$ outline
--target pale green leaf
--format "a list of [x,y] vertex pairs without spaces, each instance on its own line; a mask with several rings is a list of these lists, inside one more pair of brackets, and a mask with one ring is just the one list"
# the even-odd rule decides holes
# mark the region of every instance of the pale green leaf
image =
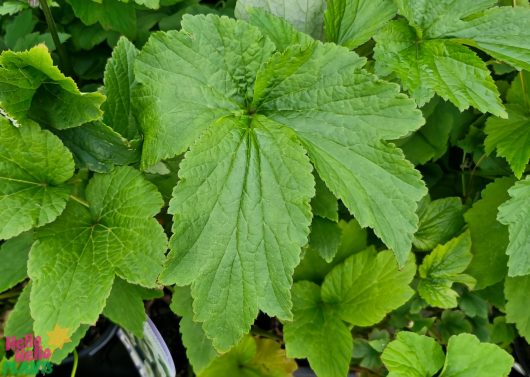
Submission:
[[370,39],[379,29],[382,26],[396,15],[396,7],[392,0],[327,0],[327,8],[324,17],[324,25],[326,40],[332,42],[342,45],[351,49],[358,47]]
[[316,38],[322,37],[323,17],[323,12],[325,4],[324,0],[238,0],[235,9],[235,14],[237,18],[245,20],[248,18],[248,8],[261,8],[276,16],[283,18],[294,26],[297,30],[310,35]]
[[413,295],[413,291],[409,286],[416,272],[416,265],[411,257],[403,268],[399,269],[390,251],[376,252],[372,247],[362,252],[354,255],[345,260],[343,264],[337,266],[327,275],[322,286],[322,298],[324,302],[335,305],[339,318],[355,326],[370,326],[379,322],[391,311],[406,303]]
[[30,301],[31,283],[25,286],[18,298],[15,307],[10,313],[7,319],[4,330],[4,335],[7,337],[15,337],[20,338],[33,333],[33,321],[29,309]]
[[309,239],[309,247],[318,253],[320,257],[324,259],[327,263],[331,262],[337,253],[341,240],[341,229],[338,224],[330,220],[315,216],[311,225],[311,231]]
[[506,250],[508,243],[508,228],[504,225],[497,221],[497,208],[504,202],[509,199],[508,190],[514,183],[514,178],[500,178],[489,184],[481,193],[481,199],[473,204],[472,208],[467,211],[464,216],[471,235],[472,245],[471,250],[473,258],[466,272],[473,276],[477,280],[476,289],[482,289],[492,285],[503,280],[507,272],[507,261]]
[[137,19],[134,4],[128,4],[118,0],[103,0],[98,2],[83,0],[66,0],[71,6],[76,16],[86,25],[91,25],[99,22],[105,30],[111,30],[119,32],[131,39],[135,39],[136,35]]
[[216,359],[204,370],[197,377],[213,377],[226,376],[249,377],[290,377],[297,368],[296,362],[286,357],[285,352],[276,341],[269,339],[261,339],[246,335],[241,342],[225,354]]
[[337,222],[338,220],[338,204],[337,200],[331,191],[327,187],[323,181],[317,176],[315,176],[315,195],[311,201],[312,210],[314,214],[326,219]]
[[112,56],[107,63],[105,70],[104,78],[105,92],[107,99],[102,108],[104,112],[103,121],[110,127],[124,137],[131,140],[139,137],[139,131],[133,113],[131,101],[131,90],[135,80],[133,68],[138,51],[133,44],[122,36],[113,50]]
[[0,6],[0,15],[4,16],[7,15],[13,15],[27,8],[28,6],[27,2],[26,2],[19,0],[8,0],[3,2]]
[[136,62],[135,72],[136,78],[142,85],[136,93],[135,104],[140,110],[139,119],[140,125],[145,135],[142,158],[142,167],[147,168],[162,159],[175,156],[184,152],[199,136],[203,131],[220,118],[239,112],[246,107],[246,102],[252,95],[251,89],[258,69],[271,55],[274,49],[273,43],[263,37],[258,29],[245,23],[210,15],[208,16],[185,16],[182,23],[183,31],[154,34],[138,56]]
[[0,265],[0,292],[3,292],[13,287],[27,278],[27,263],[29,251],[33,243],[33,232],[28,232],[22,234],[3,243],[0,247],[0,259],[2,262]]
[[53,63],[52,59],[45,45],[39,45],[27,51],[21,52],[4,51],[0,56],[0,105],[10,116],[23,125],[30,119],[46,126],[61,129],[76,127],[93,120],[100,118],[102,114],[100,107],[106,97],[98,93],[81,93],[72,79],[65,77]]
[[522,90],[521,81],[526,82],[530,80],[530,73],[522,71],[514,80],[511,88],[508,94],[508,104],[505,106],[508,113],[508,119],[493,117],[488,118],[485,129],[487,136],[484,142],[485,150],[488,154],[496,150],[498,156],[505,157],[517,178],[521,178],[530,160],[530,102],[528,102],[529,91],[526,85]]
[[431,377],[442,368],[444,364],[445,356],[441,347],[433,338],[411,332],[400,331],[395,340],[388,344],[381,356],[382,361],[389,371],[388,377]]
[[415,29],[407,24],[407,20],[397,20],[389,23],[381,29],[375,37],[377,44],[375,49],[376,73],[385,76],[393,72],[400,78],[404,88],[408,90],[420,106],[428,102],[435,93],[446,100],[450,101],[462,111],[472,106],[483,112],[489,112],[498,116],[507,117],[496,86],[485,63],[471,50],[449,39],[428,39],[418,41]]
[[55,220],[65,208],[71,188],[65,183],[74,174],[74,162],[71,155],[58,138],[48,131],[40,130],[38,126],[33,124],[29,124],[16,128],[0,115],[0,219],[0,239],[5,239],[13,237],[32,228],[41,226]]
[[445,364],[440,376],[441,377],[507,377],[512,367],[514,360],[508,353],[501,348],[495,345],[486,343],[481,343],[476,336],[469,334],[460,334],[449,339]]
[[313,40],[310,36],[295,29],[293,25],[288,22],[284,18],[278,17],[260,8],[249,8],[247,10],[249,23],[259,28],[261,32],[273,42],[279,51],[283,51],[292,45],[305,45],[310,44]]
[[194,299],[195,319],[202,323],[206,334],[213,339],[215,347],[220,350],[227,350],[247,332],[260,309],[285,320],[291,317],[290,290],[294,268],[299,262],[300,247],[306,243],[311,216],[309,202],[314,193],[310,162],[292,132],[261,116],[252,118],[224,119],[206,132],[186,155],[179,172],[180,180],[174,191],[169,212],[175,216],[170,256],[160,280],[166,284],[191,285]]
[[423,121],[413,102],[399,93],[399,88],[393,84],[386,83],[359,69],[365,63],[363,59],[343,48],[329,44],[315,44],[307,48],[293,47],[280,54],[274,55],[259,73],[256,81],[253,106],[260,113],[295,130],[309,154],[319,175],[334,194],[342,200],[363,227],[370,226],[375,232],[396,254],[398,261],[402,265],[406,262],[413,234],[417,227],[416,202],[427,193],[418,173],[404,157],[400,150],[380,140],[400,137],[418,128]]
[[462,275],[462,272],[466,270],[472,258],[471,250],[471,238],[469,232],[467,231],[455,238],[445,244],[437,246],[430,254],[425,257],[419,268],[419,272],[420,280],[417,288],[420,295],[429,305],[442,308],[451,308],[457,306],[458,293],[450,288],[454,282],[458,282],[474,284],[474,279],[468,276]]
[[327,377],[343,377],[347,374],[353,349],[353,340],[348,328],[335,313],[331,307],[322,301],[319,285],[308,282],[298,282],[293,287],[293,307],[294,317],[293,321],[284,324],[284,338],[286,345],[287,356],[298,358],[307,358],[312,368],[318,376]]
[[425,251],[431,250],[439,244],[445,243],[458,233],[464,225],[464,221],[462,213],[463,209],[460,198],[454,197],[444,198],[432,201],[427,196],[420,204],[418,211],[420,222],[418,231],[415,233],[413,242],[414,246],[420,250]]
[[201,324],[193,321],[193,313],[191,292],[189,287],[175,287],[170,307],[173,312],[181,317],[179,325],[183,343],[186,348],[186,355],[196,374],[202,372],[218,355],[211,341],[205,334]]
[[34,329],[36,334],[46,339],[46,333],[57,326],[68,329],[70,335],[83,324],[93,325],[104,308],[116,275],[131,283],[153,288],[157,287],[157,278],[162,268],[166,246],[166,239],[163,229],[153,217],[164,203],[155,187],[144,179],[139,172],[129,167],[121,167],[108,174],[94,176],[86,188],[86,198],[89,208],[75,202],[70,202],[63,214],[53,223],[38,230],[35,235],[36,241],[31,250],[28,271],[33,283],[31,298],[31,309],[35,322]]
[[505,282],[504,292],[507,300],[506,307],[506,320],[510,323],[515,323],[517,329],[520,335],[530,341],[530,318],[529,314],[530,302],[530,295],[527,293],[530,292],[530,275],[518,277],[508,277]]
[[530,223],[528,220],[530,216],[530,175],[524,180],[516,182],[514,186],[508,190],[510,199],[500,206],[497,218],[499,222],[508,226],[509,232],[509,244],[506,253],[509,257],[508,264],[508,276],[520,276],[530,274]]
[[116,277],[113,284],[112,289],[106,303],[103,313],[106,317],[123,328],[131,332],[138,338],[143,338],[144,332],[144,325],[147,318],[145,311],[143,300],[152,298],[159,297],[161,292],[156,290],[151,290],[135,285],[129,283],[118,277]]

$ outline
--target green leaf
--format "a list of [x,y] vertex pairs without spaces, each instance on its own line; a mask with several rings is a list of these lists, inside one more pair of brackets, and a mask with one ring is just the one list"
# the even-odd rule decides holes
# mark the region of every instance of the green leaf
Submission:
[[7,15],[13,15],[27,8],[28,4],[25,2],[17,0],[8,0],[3,2],[0,6],[0,15],[4,16]]
[[65,77],[53,63],[46,46],[40,45],[27,51],[21,52],[4,51],[0,56],[0,102],[4,110],[19,123],[25,124],[28,119],[34,120],[45,126],[60,129],[76,127],[93,120],[100,118],[102,114],[100,106],[106,97],[98,93],[81,93],[72,79]]
[[134,40],[136,36],[136,13],[134,4],[128,4],[118,0],[104,0],[98,2],[83,0],[66,0],[71,6],[76,16],[86,25],[91,25],[99,22],[105,30],[113,30],[121,33],[129,38]]
[[431,201],[427,196],[420,204],[418,211],[420,222],[418,231],[415,233],[413,243],[415,247],[422,251],[426,251],[431,250],[438,245],[446,242],[456,235],[462,228],[464,224],[464,220],[462,214],[463,208],[460,198],[456,197],[450,197]]
[[191,292],[189,287],[175,287],[170,307],[174,313],[181,317],[179,326],[183,344],[186,348],[186,355],[196,374],[200,374],[218,355],[211,341],[206,335],[201,324],[193,321],[193,313]]
[[[311,216],[309,204],[314,185],[309,161],[291,131],[281,127],[261,116],[251,119],[225,119],[208,130],[186,155],[179,172],[181,180],[175,189],[169,210],[175,217],[170,257],[160,278],[165,284],[192,285],[196,320],[202,322],[206,334],[213,339],[215,347],[219,350],[227,350],[247,332],[260,309],[271,315],[286,319],[291,317],[290,290],[294,268],[299,262],[300,247],[306,243]],[[212,234],[217,241],[212,243]]]
[[87,168],[96,172],[109,172],[116,165],[126,165],[135,163],[140,160],[141,146],[141,141],[137,139],[131,141],[126,139],[102,122],[92,122],[76,128],[58,131],[57,134],[72,153],[78,166]]
[[470,233],[467,231],[455,238],[445,244],[437,246],[430,254],[425,257],[419,268],[419,272],[420,280],[417,288],[420,295],[429,305],[442,308],[452,308],[457,306],[457,301],[458,293],[451,289],[453,283],[460,282],[469,286],[474,287],[475,281],[471,276],[463,274],[472,259]]
[[470,334],[461,334],[450,338],[447,348],[447,353],[444,367],[439,377],[474,377],[478,376],[485,377],[506,377],[510,373],[514,360],[508,353],[496,345],[485,343],[480,343],[479,339],[475,336]]
[[395,17],[397,11],[394,3],[390,0],[327,0],[327,8],[324,17],[324,24],[326,40],[332,42],[342,45],[351,49],[355,48],[366,42],[387,22]]
[[326,219],[337,222],[338,220],[338,203],[335,197],[320,178],[317,175],[315,178],[315,195],[311,201],[312,210],[314,214]]
[[381,357],[384,364],[389,371],[388,377],[431,377],[443,367],[445,356],[440,345],[432,338],[411,332],[404,331],[400,331],[395,340],[386,347]]
[[429,161],[435,161],[444,155],[447,150],[450,136],[453,131],[470,117],[470,112],[462,114],[456,107],[449,102],[444,101],[436,96],[427,104],[422,108],[423,114],[426,119],[426,124],[411,135],[403,139],[396,141],[396,145],[403,150],[407,159],[416,164],[424,164]]
[[296,268],[294,276],[294,281],[308,280],[321,285],[326,275],[337,265],[341,263],[348,257],[367,248],[367,231],[361,228],[353,218],[349,223],[341,219],[337,224],[341,230],[341,239],[339,247],[335,256],[330,263],[326,262],[314,249],[307,248],[301,262]]
[[74,163],[71,155],[58,138],[48,131],[40,130],[37,125],[29,124],[16,128],[0,115],[0,219],[0,239],[8,239],[32,228],[42,226],[55,220],[65,208],[71,188],[65,183],[74,174]]
[[[520,69],[530,70],[530,9],[527,7],[516,7],[509,6],[505,7],[495,7],[484,12],[478,17],[474,17],[464,22],[456,22],[445,27],[450,29],[444,32],[444,36],[462,39],[462,43],[481,49],[493,57],[512,65]],[[463,1],[462,8],[475,2],[472,0]],[[495,4],[495,1],[481,1]]]
[[20,338],[33,333],[33,322],[29,308],[31,287],[31,283],[25,286],[17,300],[17,302],[13,310],[9,315],[4,330],[4,335],[7,337],[13,336]]
[[236,5],[235,12],[236,18],[245,20],[248,19],[249,8],[261,8],[276,16],[283,18],[294,26],[297,30],[310,35],[316,38],[322,37],[323,17],[323,12],[325,5],[324,0],[238,0]]
[[[376,71],[379,75],[384,76],[394,73],[400,78],[403,86],[417,102],[421,106],[429,101],[435,93],[446,100],[450,101],[462,111],[472,106],[483,112],[490,112],[498,116],[507,117],[495,84],[486,65],[473,51],[449,39],[428,39],[418,41],[417,32],[412,26],[408,25],[406,20],[397,20],[389,23],[381,29],[375,37],[377,45],[373,52],[376,60]],[[431,0],[424,3],[433,3]]]
[[[34,329],[33,326],[34,322],[30,312],[30,293],[32,284],[30,283],[25,286],[21,294],[18,299],[14,309],[8,318],[4,331],[5,336],[14,336],[18,338],[24,337],[28,334],[33,334]],[[56,364],[60,364],[79,344],[81,340],[85,335],[88,330],[88,326],[83,325],[71,335],[71,340],[64,345],[62,349],[55,349],[52,354],[51,361]],[[45,342],[42,345],[43,349],[48,348]]]
[[114,281],[111,291],[106,303],[103,313],[109,319],[123,328],[131,332],[138,338],[143,338],[144,332],[144,325],[147,318],[145,311],[143,300],[155,298],[161,296],[161,291],[151,290],[135,285],[128,283],[117,276]]
[[103,121],[115,131],[130,140],[138,138],[140,135],[134,116],[132,106],[131,90],[135,80],[133,68],[138,51],[133,44],[122,36],[113,50],[112,56],[106,64],[104,79],[105,91],[107,98],[106,102],[102,106],[104,113]]
[[530,78],[530,73],[522,71],[514,80],[508,95],[508,103],[506,107],[508,114],[508,119],[503,119],[495,117],[488,118],[485,129],[487,136],[484,142],[485,150],[489,155],[496,149],[498,155],[506,158],[516,177],[520,179],[523,175],[530,160],[530,104],[528,100],[529,93],[527,88],[521,86],[521,80],[526,83]]
[[0,265],[0,292],[3,292],[13,287],[27,278],[27,263],[29,251],[33,243],[33,232],[28,232],[22,234],[3,243],[0,247],[0,258],[3,262]]
[[411,257],[403,269],[399,270],[390,251],[376,252],[373,247],[347,258],[342,264],[335,267],[326,277],[321,290],[316,284],[308,282],[297,282],[293,288],[293,304],[294,320],[284,324],[284,336],[288,356],[299,358],[307,357],[311,366],[317,375],[335,377],[344,376],[347,372],[353,348],[351,335],[348,327],[343,321],[355,326],[370,326],[382,320],[386,314],[402,305],[415,293],[409,286],[415,274],[415,265]]
[[[342,200],[363,227],[370,226],[375,232],[396,254],[398,262],[402,265],[406,262],[413,234],[417,228],[416,203],[426,191],[418,173],[404,158],[400,150],[380,140],[400,137],[420,126],[423,121],[413,102],[398,93],[399,88],[393,84],[386,83],[359,69],[364,64],[364,60],[342,48],[328,44],[314,44],[308,48],[291,47],[283,53],[274,55],[260,72],[256,81],[253,105],[257,111],[278,122],[294,129],[305,147],[319,175],[334,194]],[[336,88],[333,97],[329,95],[331,88]],[[399,200],[392,200],[398,192]]]
[[497,221],[497,208],[504,202],[509,199],[508,190],[514,183],[514,178],[500,178],[489,184],[481,193],[481,199],[474,203],[471,209],[466,212],[464,216],[471,235],[472,245],[471,250],[473,258],[466,272],[473,276],[477,280],[476,289],[482,289],[492,285],[503,280],[507,272],[507,261],[506,250],[508,243],[508,228],[504,225]]
[[31,33],[37,23],[37,19],[33,17],[33,13],[31,9],[26,9],[14,17],[11,21],[7,23],[5,30],[4,40],[5,44],[9,49],[14,50],[18,40]]
[[307,358],[312,368],[318,376],[327,377],[342,377],[347,374],[353,349],[352,337],[348,328],[334,312],[332,308],[322,301],[319,285],[306,281],[293,284],[293,304],[294,320],[284,324],[284,339],[286,343],[287,356],[297,358]]
[[508,264],[508,276],[520,276],[530,274],[530,223],[528,219],[530,215],[530,175],[524,180],[516,182],[514,186],[508,190],[510,199],[500,206],[497,220],[503,224],[508,226],[509,232],[509,244],[506,253],[509,257]]
[[198,374],[198,377],[210,377],[227,376],[250,377],[290,377],[297,368],[296,361],[286,358],[285,351],[281,348],[280,344],[270,339],[258,339],[247,335],[241,340],[242,341],[227,353],[214,360],[205,370]]
[[104,308],[116,275],[131,283],[153,288],[157,287],[157,278],[162,268],[166,246],[166,238],[162,228],[153,216],[158,213],[163,201],[155,187],[144,179],[139,172],[129,167],[120,167],[108,174],[94,176],[86,188],[86,198],[89,208],[71,201],[63,213],[54,223],[40,229],[36,234],[36,241],[30,253],[28,272],[33,284],[31,296],[31,309],[35,320],[34,331],[45,339],[45,334],[58,326],[67,330],[70,335],[82,324],[93,325]]
[[340,318],[354,326],[370,326],[379,322],[391,311],[402,305],[412,297],[413,291],[409,286],[416,272],[416,267],[412,257],[402,269],[398,269],[390,251],[376,252],[372,247],[349,258],[344,263],[334,268],[326,277],[322,286],[322,297],[325,302],[336,305]]
[[[137,58],[135,69],[136,78],[142,85],[135,95],[135,105],[139,110],[139,121],[145,136],[142,157],[142,165],[144,169],[163,159],[182,154],[199,136],[203,131],[219,119],[241,111],[245,104],[246,99],[252,95],[251,90],[258,69],[271,55],[274,49],[273,43],[262,37],[258,29],[245,23],[209,15],[210,16],[185,16],[182,23],[184,31],[153,34]],[[224,49],[219,49],[224,44]]]
[[309,247],[315,251],[328,263],[332,261],[338,251],[341,240],[341,229],[338,224],[329,220],[317,216],[313,218],[309,240]]
[[261,32],[273,42],[279,51],[283,51],[292,45],[309,45],[313,40],[310,36],[295,29],[293,25],[288,22],[284,18],[278,17],[260,8],[248,8],[246,12],[248,13],[247,20],[249,23],[259,28]]
[[506,308],[506,320],[510,323],[515,323],[517,329],[520,335],[525,337],[530,342],[530,317],[528,314],[528,309],[530,306],[530,297],[528,293],[530,289],[530,275],[517,277],[508,277],[505,282],[505,286],[504,291],[507,299]]

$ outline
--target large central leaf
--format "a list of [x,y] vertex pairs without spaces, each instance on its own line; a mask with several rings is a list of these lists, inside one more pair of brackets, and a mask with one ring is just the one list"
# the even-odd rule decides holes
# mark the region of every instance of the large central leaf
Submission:
[[[418,128],[423,120],[413,101],[400,93],[397,85],[383,82],[361,69],[366,60],[344,48],[304,39],[303,44],[287,47],[281,37],[278,48],[259,29],[245,22],[210,16],[183,17],[183,31],[155,34],[137,57],[135,75],[141,85],[136,93],[140,124],[145,134],[143,166],[147,167],[162,159],[180,154],[193,145],[181,165],[179,181],[169,211],[175,216],[170,258],[161,279],[165,284],[192,285],[195,317],[219,350],[226,350],[247,332],[259,309],[286,320],[292,317],[290,290],[294,268],[299,262],[300,248],[306,243],[311,217],[309,202],[314,193],[310,159],[328,188],[346,204],[362,226],[370,226],[394,252],[400,264],[405,264],[417,226],[416,203],[426,192],[419,174],[396,147],[383,141],[401,137]],[[251,21],[266,28],[271,25],[271,15],[254,11]]]

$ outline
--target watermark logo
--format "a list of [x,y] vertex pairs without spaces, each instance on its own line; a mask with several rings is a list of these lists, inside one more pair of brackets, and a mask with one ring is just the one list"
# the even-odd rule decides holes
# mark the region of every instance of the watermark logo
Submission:
[[32,334],[27,334],[21,337],[11,336],[6,336],[6,352],[10,351],[13,352],[13,357],[2,364],[1,376],[14,376],[40,373],[44,375],[52,373],[53,369],[51,358],[55,349],[62,349],[65,344],[71,341],[68,335],[69,330],[56,325],[53,331],[47,332],[48,338],[48,347],[43,348],[42,340],[40,336],[35,336]]

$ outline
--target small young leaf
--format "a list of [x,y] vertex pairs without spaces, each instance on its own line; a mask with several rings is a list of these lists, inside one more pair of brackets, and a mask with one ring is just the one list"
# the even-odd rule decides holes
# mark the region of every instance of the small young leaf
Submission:
[[443,308],[452,308],[457,306],[458,293],[450,288],[454,282],[460,282],[473,287],[476,281],[470,276],[461,273],[467,268],[473,256],[470,251],[471,245],[471,240],[469,232],[466,232],[443,245],[437,246],[430,254],[425,257],[419,269],[420,280],[417,288],[420,295],[427,303],[433,306]]
[[153,216],[158,213],[163,201],[155,187],[144,179],[139,172],[129,167],[120,167],[105,175],[96,174],[86,187],[86,197],[89,208],[75,202],[70,202],[63,214],[53,223],[39,229],[35,236],[36,240],[30,253],[28,272],[32,280],[31,307],[35,322],[34,331],[46,341],[46,334],[57,326],[68,330],[69,336],[83,324],[93,324],[104,308],[116,275],[132,283],[152,288],[157,288],[157,277],[161,271],[167,244],[163,229]]
[[511,198],[499,207],[499,212],[497,217],[498,221],[505,225],[508,225],[509,233],[509,244],[506,253],[509,257],[508,264],[508,276],[521,276],[530,274],[530,223],[528,220],[530,216],[530,175],[524,180],[516,182],[514,186],[507,191]]
[[315,197],[311,200],[311,204],[314,215],[317,215],[323,218],[336,222],[339,220],[338,215],[338,203],[335,197],[320,178],[317,175],[315,178]]
[[45,45],[39,45],[27,51],[21,52],[4,51],[0,56],[0,102],[3,108],[10,116],[23,125],[30,119],[35,121],[44,126],[60,129],[75,127],[100,118],[102,114],[100,106],[106,98],[98,93],[81,93],[72,79],[65,77],[53,63],[52,59]]
[[18,128],[13,126],[4,118],[0,115],[0,219],[0,239],[8,239],[32,228],[42,226],[55,220],[65,208],[71,190],[65,182],[74,174],[74,162],[71,154],[64,146],[58,138],[48,131],[42,130],[35,124],[29,123]]
[[441,347],[433,338],[411,332],[400,331],[395,340],[386,347],[381,357],[382,361],[389,371],[388,377],[431,377],[442,368],[444,364],[445,356]]
[[420,250],[425,251],[431,250],[438,245],[446,242],[456,235],[460,231],[464,224],[464,220],[462,214],[463,208],[460,198],[454,197],[443,198],[431,202],[427,196],[420,203],[418,214],[420,221],[419,230],[415,233],[413,242],[414,246]]
[[313,218],[309,240],[309,247],[316,252],[328,263],[332,261],[338,250],[341,239],[341,229],[338,224],[329,220],[317,216]]

